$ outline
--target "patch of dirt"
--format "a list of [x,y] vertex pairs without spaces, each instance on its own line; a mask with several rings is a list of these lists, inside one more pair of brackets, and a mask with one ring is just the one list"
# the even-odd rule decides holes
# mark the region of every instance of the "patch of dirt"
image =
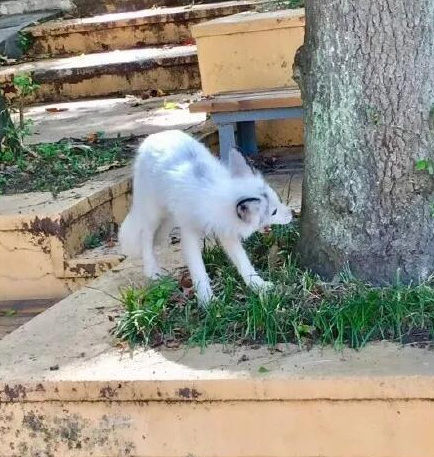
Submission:
[[432,337],[431,332],[427,329],[414,328],[409,332],[403,336],[402,340],[402,344],[420,348],[434,349],[434,346]]
[[68,139],[55,143],[49,143],[32,146],[33,155],[22,154],[23,156],[10,161],[0,160],[0,195],[7,195],[39,191],[50,191],[55,195],[60,192],[79,186],[94,176],[113,168],[118,168],[126,165],[134,158],[137,148],[142,138],[135,137],[124,139],[108,139],[100,138],[96,132],[85,140]]

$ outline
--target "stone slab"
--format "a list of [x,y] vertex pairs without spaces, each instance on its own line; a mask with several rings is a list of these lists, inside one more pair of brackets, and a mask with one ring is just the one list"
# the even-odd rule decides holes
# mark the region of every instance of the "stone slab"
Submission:
[[[197,98],[197,93],[184,93],[145,100],[133,96],[120,98],[98,99],[61,103],[55,103],[31,106],[25,110],[25,117],[34,121],[30,136],[25,140],[30,144],[59,141],[64,138],[85,138],[92,133],[103,131],[105,136],[109,138],[136,136],[144,136],[165,129],[186,129],[203,126],[207,116],[203,113],[195,114],[190,114],[186,104],[190,100]],[[173,109],[164,109],[164,101],[178,104],[179,108]],[[58,110],[53,112],[53,108]]]

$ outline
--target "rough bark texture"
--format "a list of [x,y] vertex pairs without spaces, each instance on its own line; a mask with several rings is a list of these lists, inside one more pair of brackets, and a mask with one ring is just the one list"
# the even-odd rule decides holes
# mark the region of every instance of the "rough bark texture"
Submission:
[[348,264],[354,274],[377,284],[394,280],[399,269],[401,281],[409,281],[427,277],[434,269],[434,219],[432,213],[434,198],[434,178],[426,171],[416,171],[416,163],[422,159],[434,161],[434,0],[306,0],[306,39],[296,58],[295,71],[302,93],[306,114],[305,147],[306,151],[301,234],[298,250],[305,265],[326,277],[331,277]]

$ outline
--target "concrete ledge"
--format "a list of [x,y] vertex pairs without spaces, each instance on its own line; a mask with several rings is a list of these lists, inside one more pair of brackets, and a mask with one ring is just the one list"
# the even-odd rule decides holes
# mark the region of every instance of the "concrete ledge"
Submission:
[[47,55],[52,56],[69,55],[98,52],[121,49],[126,49],[167,44],[179,44],[191,40],[190,27],[202,21],[233,14],[252,9],[257,2],[249,0],[242,0],[205,5],[193,5],[170,8],[156,8],[125,13],[109,14],[80,19],[51,21],[25,30],[33,37],[31,53],[35,55]]
[[[346,350],[341,353],[329,348],[301,352],[295,346],[281,347],[279,352],[271,352],[267,349],[209,347],[202,353],[197,348],[157,351],[118,349],[108,333],[113,324],[109,318],[119,312],[119,303],[110,296],[127,283],[142,283],[139,265],[127,261],[92,284],[92,289],[87,288],[67,298],[0,341],[0,426],[3,432],[0,448],[0,455],[25,457],[38,455],[87,456],[184,456],[189,455],[239,457],[425,457],[431,455],[433,440],[430,424],[434,417],[434,352],[378,342],[359,352]],[[169,255],[161,253],[164,262],[179,266],[177,251]]]
[[99,53],[60,59],[52,59],[21,64],[0,69],[0,83],[5,85],[4,93],[6,98],[12,98],[16,95],[12,83],[14,75],[21,73],[31,73],[34,81],[40,85],[39,89],[27,99],[28,103],[34,102],[69,101],[81,98],[100,97],[122,94],[142,93],[150,89],[160,89],[167,92],[200,88],[200,79],[195,46],[177,46],[169,49],[157,48],[147,48]]

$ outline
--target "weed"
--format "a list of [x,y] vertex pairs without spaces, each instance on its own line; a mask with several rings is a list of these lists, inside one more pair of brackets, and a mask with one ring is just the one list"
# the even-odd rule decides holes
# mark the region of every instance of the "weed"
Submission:
[[84,249],[94,249],[101,246],[109,239],[114,235],[115,231],[113,224],[106,224],[94,232],[87,234],[83,242]]
[[13,156],[9,150],[5,150],[0,156],[0,164],[4,163],[4,170],[0,172],[0,193],[10,193],[40,191],[49,191],[56,195],[60,192],[79,185],[94,175],[114,167],[125,165],[132,154],[124,151],[120,142],[107,140],[101,142],[86,144],[66,140],[56,143],[47,143],[34,146],[31,155],[17,157]]
[[19,47],[24,55],[25,54],[26,54],[32,46],[34,40],[31,34],[27,33],[21,31],[20,33],[19,31],[18,43]]
[[[7,108],[3,101],[0,103],[1,109],[0,115],[3,126],[0,139],[0,162],[11,162],[10,156],[16,160],[26,154],[32,154],[32,151],[24,145],[24,138],[30,134],[30,127],[33,121],[24,119],[24,102],[25,98],[35,92],[40,86],[34,82],[30,74],[24,73],[13,76],[13,90],[15,93],[15,98],[10,102],[10,106]],[[10,112],[19,112],[19,125],[17,126],[12,122]]]
[[[204,253],[207,269],[212,277],[215,296],[212,305],[206,311],[199,308],[194,298],[187,298],[174,278],[166,278],[144,289],[127,288],[122,294],[124,310],[115,331],[116,336],[133,344],[142,343],[149,345],[160,344],[174,339],[185,344],[204,346],[211,343],[235,344],[250,343],[263,343],[273,346],[279,343],[292,342],[301,345],[314,342],[339,347],[346,345],[355,348],[362,348],[368,341],[385,339],[402,342],[418,341],[419,337],[431,339],[434,326],[434,277],[418,285],[403,286],[398,280],[394,285],[378,288],[355,279],[347,268],[337,282],[324,282],[317,276],[299,267],[292,253],[292,247],[298,235],[295,229],[278,227],[269,234],[257,234],[247,241],[246,247],[256,266],[261,270],[264,278],[272,281],[276,286],[272,292],[257,295],[246,287],[218,244],[207,246]],[[270,252],[275,257],[270,260]]]

